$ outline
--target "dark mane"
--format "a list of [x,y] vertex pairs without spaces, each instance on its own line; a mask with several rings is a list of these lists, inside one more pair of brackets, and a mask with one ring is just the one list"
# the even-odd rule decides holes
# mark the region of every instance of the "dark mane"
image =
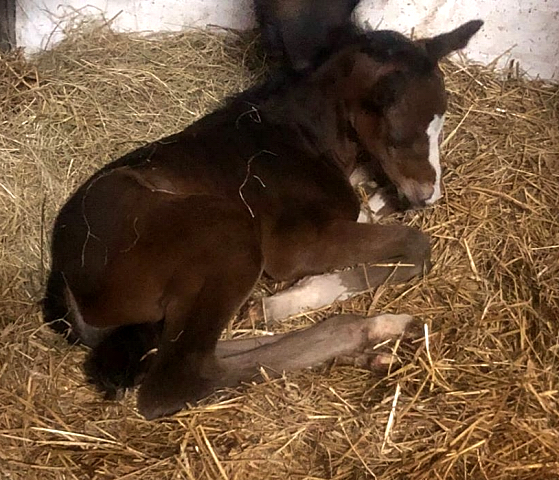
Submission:
[[271,70],[265,80],[258,83],[241,92],[232,95],[227,99],[225,104],[230,105],[234,103],[245,102],[251,104],[258,104],[263,100],[273,95],[280,94],[288,90],[304,76],[302,74],[286,67],[280,67]]
[[[411,70],[419,74],[428,72],[434,65],[428,56],[426,51],[403,34],[390,30],[365,31],[356,26],[352,26],[340,39],[334,51],[329,56],[322,59],[322,63],[313,70],[318,70],[324,63],[352,46],[356,47],[361,51],[380,63],[384,63],[392,60],[406,62],[406,66]],[[302,73],[285,66],[272,69],[264,80],[242,92],[233,95],[226,100],[227,106],[232,103],[243,102],[256,105],[273,95],[280,95],[296,86],[299,82],[308,78],[313,72],[306,71]]]
[[428,56],[426,51],[410,39],[399,32],[388,30],[376,30],[378,31],[361,32],[357,41],[361,46],[361,51],[367,54],[375,60],[382,63],[390,61],[399,61],[404,62],[409,69],[418,73],[426,73],[433,68],[435,64],[432,61]]

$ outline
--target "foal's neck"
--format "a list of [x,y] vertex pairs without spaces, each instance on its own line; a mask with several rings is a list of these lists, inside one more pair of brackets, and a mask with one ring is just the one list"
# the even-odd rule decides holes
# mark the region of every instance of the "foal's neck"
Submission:
[[296,81],[280,94],[271,96],[261,104],[261,109],[268,120],[273,124],[278,124],[292,130],[299,137],[310,155],[317,156],[326,156],[332,161],[349,177],[355,167],[358,154],[361,148],[352,125],[352,106],[343,95],[342,84],[344,79],[333,70],[338,66],[333,64],[330,68],[321,68],[306,78]]

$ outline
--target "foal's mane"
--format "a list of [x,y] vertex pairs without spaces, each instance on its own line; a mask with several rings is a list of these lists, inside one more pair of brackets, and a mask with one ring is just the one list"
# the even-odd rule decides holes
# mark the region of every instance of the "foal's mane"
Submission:
[[398,62],[405,66],[407,71],[412,74],[419,74],[428,73],[434,66],[433,61],[429,58],[425,49],[419,44],[400,33],[390,30],[383,30],[369,31],[361,30],[356,26],[352,26],[339,41],[335,49],[321,65],[309,71],[299,72],[287,67],[278,67],[272,70],[264,81],[226,99],[226,105],[241,102],[258,105],[274,96],[283,94],[295,88],[302,82],[306,81],[318,72],[332,64],[331,60],[349,51],[361,52],[366,54],[378,63]]

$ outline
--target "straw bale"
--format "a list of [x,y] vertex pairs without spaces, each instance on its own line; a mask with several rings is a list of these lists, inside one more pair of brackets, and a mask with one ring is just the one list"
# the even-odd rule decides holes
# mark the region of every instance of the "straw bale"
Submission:
[[[85,350],[67,345],[42,325],[38,307],[48,265],[48,237],[54,213],[76,186],[101,165],[139,145],[179,129],[217,106],[224,97],[249,85],[264,71],[251,36],[194,31],[171,35],[144,36],[114,33],[106,24],[86,22],[77,26],[59,46],[28,61],[18,52],[0,58],[0,284],[0,477],[8,479],[316,479],[526,479],[559,479],[559,127],[558,86],[520,78],[512,68],[504,77],[483,66],[444,64],[451,98],[445,140],[445,197],[434,208],[395,219],[422,228],[433,237],[435,268],[426,278],[398,287],[385,287],[274,327],[275,331],[307,325],[339,311],[368,315],[376,311],[409,312],[424,320],[426,337],[399,351],[404,367],[383,378],[354,368],[330,366],[223,393],[169,419],[148,423],[135,412],[133,393],[118,402],[105,402],[86,384],[80,367]],[[238,318],[229,331],[236,334],[273,328]],[[278,287],[262,284],[259,295]]]

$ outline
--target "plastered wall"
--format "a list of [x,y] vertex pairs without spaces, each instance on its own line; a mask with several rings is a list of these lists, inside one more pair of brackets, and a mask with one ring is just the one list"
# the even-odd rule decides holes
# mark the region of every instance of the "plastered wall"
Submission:
[[[485,63],[490,62],[499,57],[500,66],[511,60],[518,60],[521,66],[529,75],[559,81],[559,0],[362,0],[357,16],[359,22],[368,22],[374,27],[395,29],[409,34],[413,28],[418,35],[431,35],[454,27],[465,21],[481,17],[486,23],[482,31],[472,41],[465,53],[468,58]],[[85,14],[103,14],[117,29],[125,31],[174,31],[193,26],[200,27],[211,25],[241,29],[254,27],[254,21],[251,9],[251,0],[90,0],[86,2],[75,0],[18,0],[17,19],[17,42],[31,53],[42,48],[47,48],[61,38],[61,26],[78,11]]]

